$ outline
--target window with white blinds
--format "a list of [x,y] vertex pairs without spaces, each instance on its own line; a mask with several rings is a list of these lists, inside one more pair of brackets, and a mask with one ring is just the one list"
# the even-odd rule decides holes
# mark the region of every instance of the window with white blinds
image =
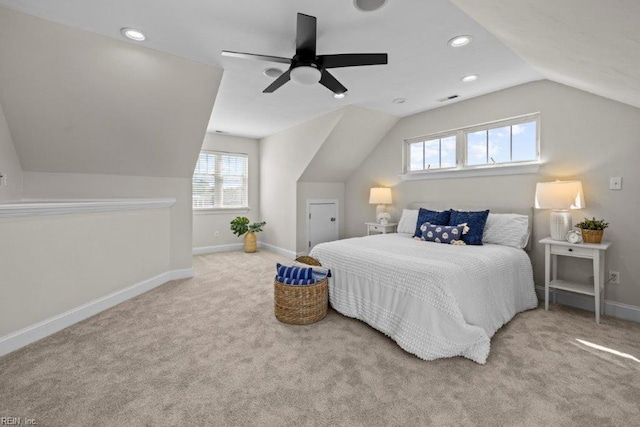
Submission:
[[193,209],[227,208],[248,208],[248,160],[247,155],[243,154],[208,151],[201,151],[195,169],[193,177]]

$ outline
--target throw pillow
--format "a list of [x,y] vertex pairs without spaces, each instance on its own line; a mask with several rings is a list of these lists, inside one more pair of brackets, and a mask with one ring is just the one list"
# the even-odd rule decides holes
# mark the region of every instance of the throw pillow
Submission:
[[397,227],[397,233],[405,233],[407,234],[414,233],[418,219],[418,210],[404,209]]
[[520,249],[527,247],[529,234],[528,225],[528,216],[516,214],[499,214],[489,213],[485,227],[483,237],[483,243],[497,244],[514,247]]
[[466,223],[470,231],[462,236],[462,240],[468,245],[482,245],[482,239],[485,226],[489,212],[489,210],[481,211],[458,211],[452,209],[448,225],[458,225]]
[[428,241],[447,244],[459,244],[459,242],[465,243],[462,239],[464,234],[468,231],[468,227],[464,224],[453,226],[435,225],[428,222],[420,226],[422,233],[422,239]]
[[426,209],[420,208],[419,210],[417,222],[415,226],[415,231],[413,237],[422,237],[422,232],[420,228],[422,224],[428,222],[435,225],[449,225],[450,212],[449,210],[443,211],[433,211]]

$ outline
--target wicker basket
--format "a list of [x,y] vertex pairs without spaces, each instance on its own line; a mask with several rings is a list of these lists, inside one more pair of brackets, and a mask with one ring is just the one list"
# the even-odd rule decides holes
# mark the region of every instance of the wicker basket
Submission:
[[601,243],[602,241],[604,230],[592,230],[582,229],[581,232],[584,244],[585,243]]
[[[328,302],[328,283],[327,278],[323,279],[312,285],[288,285],[280,282],[274,279],[274,301],[275,317],[280,321],[284,323],[300,325],[312,324],[324,318],[327,314]],[[312,257],[304,256],[296,259],[296,261],[315,266],[322,265]]]

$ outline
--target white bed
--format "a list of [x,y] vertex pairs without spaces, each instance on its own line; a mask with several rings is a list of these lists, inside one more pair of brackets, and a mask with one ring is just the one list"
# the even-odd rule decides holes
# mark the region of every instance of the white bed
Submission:
[[329,296],[332,307],[344,315],[362,320],[395,340],[399,346],[422,359],[429,360],[446,357],[463,356],[481,364],[486,362],[490,348],[490,339],[500,327],[513,318],[516,313],[537,307],[530,259],[524,250],[499,245],[459,246],[417,241],[407,234],[384,234],[324,243],[314,247],[310,254],[331,270],[333,276],[329,281]]

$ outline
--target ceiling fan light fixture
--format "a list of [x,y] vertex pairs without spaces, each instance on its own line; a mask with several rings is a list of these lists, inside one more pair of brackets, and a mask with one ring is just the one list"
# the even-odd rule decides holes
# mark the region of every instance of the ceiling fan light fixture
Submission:
[[346,93],[342,92],[343,93],[334,93],[333,96],[335,99],[342,99],[346,97]]
[[126,38],[134,41],[141,42],[147,39],[146,38],[146,37],[142,31],[134,28],[130,28],[126,27],[121,29],[121,34]]
[[378,10],[379,9],[386,4],[387,0],[354,0],[354,5],[358,10],[366,12]]
[[298,84],[305,85],[310,85],[315,84],[319,82],[321,77],[321,72],[316,67],[303,65],[296,67],[291,70],[290,75],[291,80]]
[[455,37],[448,41],[449,46],[454,47],[460,47],[468,45],[473,39],[473,37],[469,35],[460,35]]

